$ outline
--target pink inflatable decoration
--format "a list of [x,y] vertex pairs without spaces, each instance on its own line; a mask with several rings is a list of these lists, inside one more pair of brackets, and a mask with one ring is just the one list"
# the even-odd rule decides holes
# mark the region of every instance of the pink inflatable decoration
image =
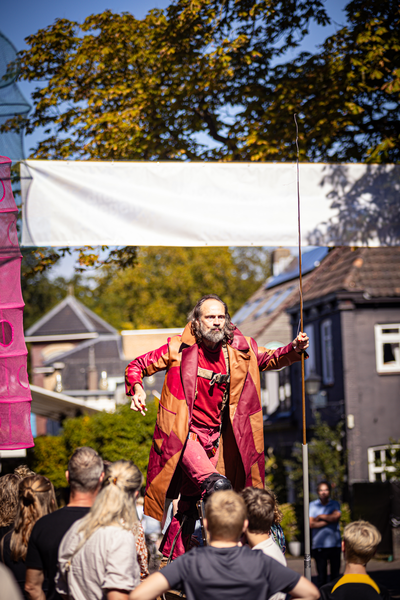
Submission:
[[0,450],[10,450],[26,448],[34,446],[30,424],[30,412],[31,396],[27,372],[27,351],[24,339],[23,322],[23,310],[24,304],[21,291],[20,276],[22,256],[19,247],[16,225],[18,210],[13,197],[10,176],[11,159],[0,155]]

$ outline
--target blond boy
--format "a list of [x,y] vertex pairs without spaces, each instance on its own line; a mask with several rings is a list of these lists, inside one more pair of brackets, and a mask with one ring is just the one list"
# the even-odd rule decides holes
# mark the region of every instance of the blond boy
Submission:
[[213,494],[207,502],[205,523],[210,541],[208,546],[201,548],[194,548],[189,552],[179,557],[161,571],[152,575],[130,594],[129,600],[153,600],[170,589],[184,590],[187,600],[239,600],[245,599],[264,600],[279,591],[287,592],[294,598],[317,600],[319,596],[317,588],[307,580],[260,552],[252,552],[248,546],[242,547],[238,545],[240,537],[247,528],[246,508],[243,499],[233,491],[220,491]]
[[377,548],[381,540],[381,536],[376,527],[366,521],[360,520],[349,524],[345,528],[342,543],[342,549],[345,559],[345,568],[343,576],[339,577],[334,581],[321,587],[321,597],[325,600],[380,600],[389,598],[387,591],[379,587],[374,580],[370,578],[366,571],[366,565],[375,554]]

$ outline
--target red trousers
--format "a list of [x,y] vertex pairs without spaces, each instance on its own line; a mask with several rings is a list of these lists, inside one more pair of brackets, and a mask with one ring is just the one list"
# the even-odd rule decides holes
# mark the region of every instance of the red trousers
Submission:
[[[200,442],[188,439],[184,451],[180,460],[180,465],[184,474],[181,489],[181,497],[178,504],[178,510],[177,514],[173,516],[171,523],[164,536],[160,549],[163,555],[169,557],[174,543],[172,560],[184,553],[187,549],[193,530],[195,521],[198,517],[197,515],[196,502],[200,497],[201,493],[201,485],[211,474],[217,472],[215,467],[217,463],[219,451],[217,450],[216,454],[210,458]],[[185,521],[182,526],[183,519]]]

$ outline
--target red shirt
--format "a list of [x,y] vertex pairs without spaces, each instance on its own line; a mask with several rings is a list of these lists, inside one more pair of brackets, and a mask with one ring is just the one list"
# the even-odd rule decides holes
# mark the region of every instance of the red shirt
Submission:
[[[215,384],[210,388],[210,380],[201,377],[197,377],[197,397],[194,404],[192,417],[192,421],[190,429],[199,435],[199,437],[204,439],[204,435],[214,438],[216,433],[218,435],[221,421],[221,410],[224,391],[227,383]],[[216,373],[226,374],[226,366],[221,343],[213,350],[201,344],[199,347],[199,359],[198,366],[202,368],[210,370]]]

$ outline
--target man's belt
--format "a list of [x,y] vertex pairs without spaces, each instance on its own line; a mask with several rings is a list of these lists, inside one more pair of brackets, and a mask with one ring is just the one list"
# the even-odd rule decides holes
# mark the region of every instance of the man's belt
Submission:
[[[207,454],[208,458],[212,458],[216,454],[218,447],[219,446],[216,446],[209,450],[205,450],[206,454]],[[190,440],[200,443],[200,441],[197,434],[193,432],[189,432],[187,439]]]
[[212,388],[215,384],[220,385],[224,383],[230,383],[230,375],[228,374],[216,373],[211,370],[205,369],[198,366],[198,370],[197,374],[199,378],[200,377],[210,380],[210,387]]

